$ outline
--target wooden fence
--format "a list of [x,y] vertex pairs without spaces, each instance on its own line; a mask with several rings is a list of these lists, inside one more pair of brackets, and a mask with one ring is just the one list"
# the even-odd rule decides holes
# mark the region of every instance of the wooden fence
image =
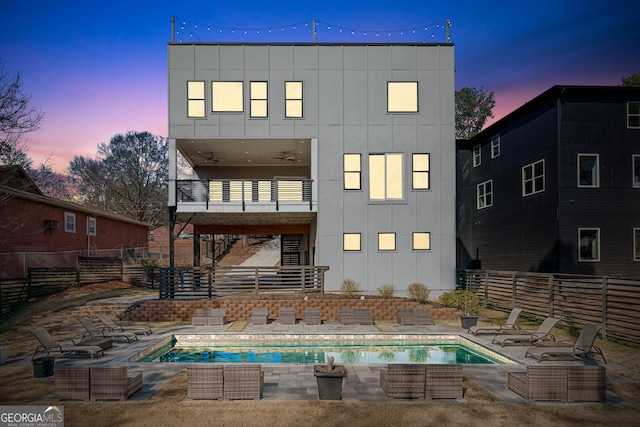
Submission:
[[263,293],[291,293],[296,292],[303,293],[324,292],[324,273],[330,267],[322,266],[293,266],[271,267],[218,267],[214,269],[207,267],[190,267],[160,268],[160,276],[159,295],[160,299],[171,298],[209,298],[233,295],[257,295]]
[[628,279],[598,276],[576,275],[553,273],[534,273],[503,271],[466,270],[466,286],[480,295],[486,306],[507,310],[517,306],[529,315],[539,319],[554,317],[561,319],[560,323],[567,327],[579,329],[586,323],[598,324],[602,326],[601,332],[604,339],[612,339],[640,345],[640,279]]

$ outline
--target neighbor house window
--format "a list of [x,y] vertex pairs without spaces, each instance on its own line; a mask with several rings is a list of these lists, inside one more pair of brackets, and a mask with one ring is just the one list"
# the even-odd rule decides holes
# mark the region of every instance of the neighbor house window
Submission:
[[634,236],[633,234],[634,255],[634,261],[640,261],[640,228],[636,228],[633,230]]
[[430,188],[430,154],[412,154],[412,188],[415,190],[422,190]]
[[418,82],[388,82],[387,90],[388,89],[387,97],[388,101],[387,111],[390,113],[414,113],[418,112]]
[[582,228],[578,230],[578,235],[579,261],[600,261],[600,230],[597,228]]
[[396,251],[396,237],[395,233],[390,233],[378,233],[378,251]]
[[87,217],[87,235],[92,236],[96,236],[96,218],[94,217]]
[[212,112],[244,112],[243,82],[239,81],[216,81],[212,83]]
[[76,233],[76,215],[75,213],[65,212],[64,214],[65,222],[64,220],[65,225],[65,229],[64,227],[65,232],[74,233]]
[[268,89],[267,82],[263,81],[254,81],[250,83],[250,117],[259,118],[264,118],[268,117],[268,108],[267,99]]
[[640,155],[633,155],[632,159],[633,165],[633,187],[638,188],[640,188]]
[[499,157],[500,153],[500,135],[498,134],[499,135],[494,135],[491,139],[491,158]]
[[477,209],[481,209],[492,206],[492,179],[484,182],[477,185]]
[[343,233],[343,251],[361,251],[361,233]]
[[412,242],[412,250],[431,250],[430,237],[430,232],[414,232]]
[[344,170],[344,190],[361,190],[361,154],[343,154]]
[[627,104],[628,110],[628,119],[627,117],[628,128],[640,128],[640,103],[636,102],[630,102]]
[[389,153],[385,154],[373,154],[369,155],[369,196],[370,200],[402,200],[403,196],[403,167],[403,155],[399,153]]
[[473,149],[473,166],[476,167],[480,165],[481,163],[481,145],[476,145]]
[[303,118],[303,83],[300,81],[287,81],[285,84],[285,118]]
[[578,187],[599,187],[599,154],[578,154]]
[[545,191],[544,172],[545,167],[544,164],[544,160],[540,160],[540,161],[530,164],[522,168],[522,191],[523,197]]
[[205,81],[187,81],[187,116],[190,118],[204,118],[206,109],[205,106]]

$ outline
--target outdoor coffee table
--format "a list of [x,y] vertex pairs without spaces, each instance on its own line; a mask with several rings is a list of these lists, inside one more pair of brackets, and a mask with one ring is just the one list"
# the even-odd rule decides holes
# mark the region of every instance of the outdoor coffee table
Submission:
[[113,345],[113,340],[110,338],[92,338],[84,340],[83,340],[76,345],[83,346],[97,346],[101,348],[103,350],[105,350],[112,347]]

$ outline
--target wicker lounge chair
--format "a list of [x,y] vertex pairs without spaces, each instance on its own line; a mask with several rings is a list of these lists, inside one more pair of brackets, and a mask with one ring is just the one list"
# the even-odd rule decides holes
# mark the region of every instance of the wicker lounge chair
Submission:
[[518,308],[513,308],[505,324],[503,325],[477,326],[473,326],[468,329],[468,333],[472,333],[475,337],[478,333],[495,334],[500,333],[505,330],[511,330],[518,329],[516,322],[522,310]]
[[594,345],[600,327],[592,324],[585,324],[579,336],[574,344],[562,342],[539,342],[534,346],[530,348],[526,351],[525,356],[537,357],[539,363],[546,357],[558,357],[571,358],[578,361],[582,356],[591,355],[600,355],[606,364],[606,360],[600,348]]
[[416,318],[414,314],[414,308],[398,307],[397,310],[397,323],[401,325],[416,325]]
[[93,338],[101,337],[104,338],[124,338],[129,344],[132,339],[138,340],[138,339],[135,333],[126,331],[120,332],[109,332],[103,329],[99,329],[94,322],[90,319],[86,317],[80,317],[79,320],[81,324],[82,324],[86,331],[82,338],[88,337]]
[[143,384],[142,372],[129,378],[127,367],[91,367],[89,376],[90,386],[90,400],[126,400],[133,394],[142,388]]
[[320,308],[316,307],[306,307],[304,310],[304,323],[308,325],[320,325],[321,323]]
[[106,327],[110,332],[121,331],[121,332],[130,331],[136,333],[147,335],[152,333],[152,330],[148,326],[142,325],[122,325],[118,324],[114,321],[108,316],[103,314],[96,314],[96,316]]
[[295,308],[293,307],[282,307],[280,308],[279,319],[281,324],[295,324],[296,320],[296,315]]
[[56,366],[54,371],[55,373],[55,389],[56,397],[60,400],[75,400],[90,401],[90,381],[89,383],[90,372],[89,367],[58,367]]
[[93,359],[96,354],[104,355],[103,350],[99,346],[85,345],[67,344],[61,343],[53,339],[46,329],[41,327],[30,330],[38,340],[40,344],[39,345],[34,352],[32,359],[33,360],[38,352],[45,352],[47,356],[51,353],[59,353],[63,355],[66,353],[70,353],[74,354],[79,353],[87,354]]
[[394,398],[425,398],[425,364],[389,364],[386,370],[381,370],[379,383],[386,396]]
[[224,365],[223,374],[223,380],[224,398],[232,400],[251,399],[261,399],[264,385],[264,373],[262,372],[260,364],[232,364],[230,365]]
[[530,344],[544,340],[555,340],[555,338],[550,332],[559,320],[559,319],[548,317],[535,332],[526,332],[518,330],[516,331],[503,331],[501,334],[494,337],[492,343],[500,343],[503,348],[505,344]]
[[264,307],[257,307],[253,309],[252,315],[250,320],[251,324],[256,324],[265,325],[267,324],[268,308]]
[[341,323],[347,325],[352,325],[357,323],[354,309],[351,307],[339,307],[338,310],[339,323]]
[[223,399],[224,395],[223,382],[223,365],[209,364],[196,364],[187,367],[188,392],[187,395],[190,399],[199,400],[204,399],[213,400]]
[[508,372],[508,388],[528,400],[537,401],[568,401],[572,402],[587,401],[605,402],[606,398],[606,371],[604,367],[596,366],[566,367],[556,366],[527,366],[526,372]]

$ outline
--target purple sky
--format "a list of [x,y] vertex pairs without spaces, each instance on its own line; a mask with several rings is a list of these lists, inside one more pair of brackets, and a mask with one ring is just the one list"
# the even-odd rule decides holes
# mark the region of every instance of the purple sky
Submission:
[[0,15],[0,55],[10,76],[20,69],[23,75],[23,89],[32,95],[31,103],[46,113],[42,129],[28,135],[27,145],[35,167],[51,157],[50,165],[57,171],[64,171],[75,154],[95,158],[98,144],[127,131],[146,131],[163,136],[167,136],[167,108],[166,45],[171,39],[171,16],[177,17],[177,41],[311,42],[311,19],[318,20],[317,42],[445,42],[445,32],[441,25],[448,18],[451,22],[451,41],[455,44],[456,64],[456,89],[481,86],[494,93],[497,103],[494,112],[497,120],[554,85],[619,85],[621,78],[640,71],[640,2],[635,0],[589,1],[539,1],[531,4],[509,1],[452,1],[448,2],[414,1],[383,2],[378,0],[345,2],[329,0],[317,3],[286,1],[228,3],[224,4],[208,1],[113,1],[101,4],[75,1],[62,2],[5,0]]

